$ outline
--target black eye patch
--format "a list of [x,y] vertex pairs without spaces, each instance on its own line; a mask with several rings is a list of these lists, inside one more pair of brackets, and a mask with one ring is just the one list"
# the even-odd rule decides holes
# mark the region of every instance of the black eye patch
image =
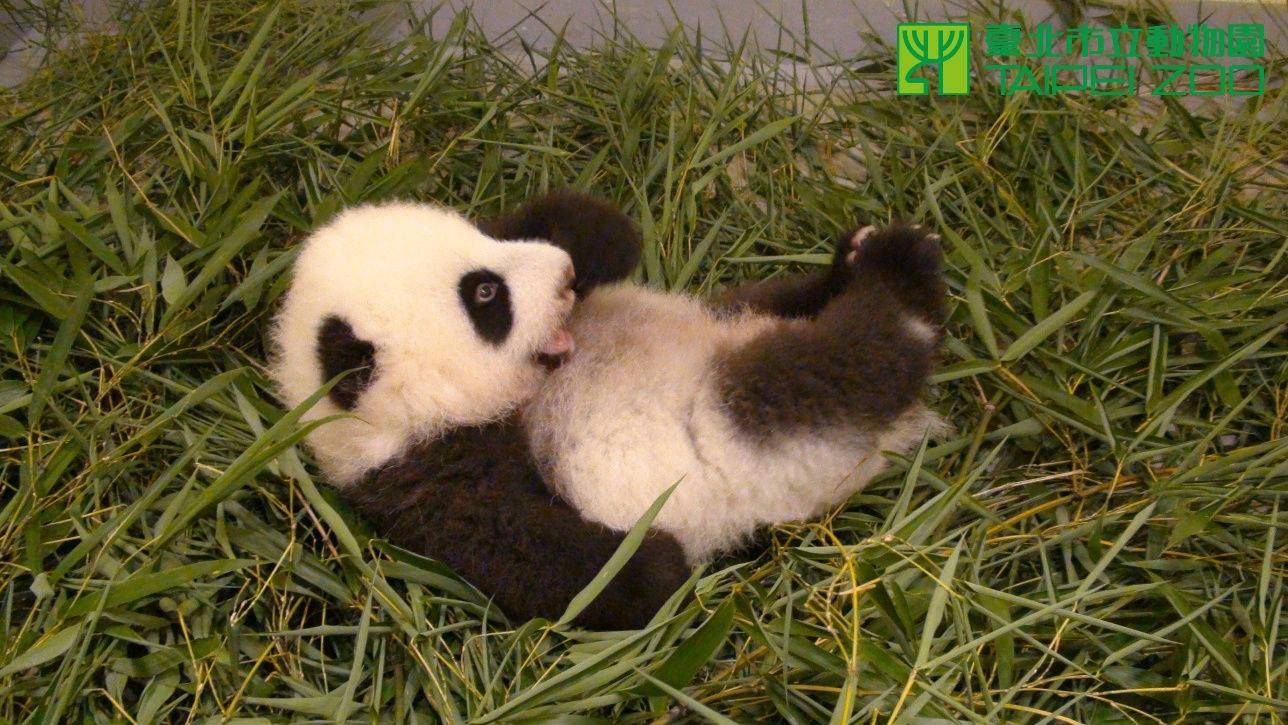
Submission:
[[372,343],[357,337],[350,325],[339,316],[329,316],[324,319],[317,336],[317,353],[322,366],[324,382],[348,370],[355,370],[338,382],[329,392],[329,397],[343,410],[353,410],[361,394],[370,383],[375,374],[375,349]]
[[508,286],[501,276],[487,269],[481,269],[467,273],[461,277],[458,287],[458,294],[478,335],[490,344],[499,345],[506,339],[513,325],[513,314]]

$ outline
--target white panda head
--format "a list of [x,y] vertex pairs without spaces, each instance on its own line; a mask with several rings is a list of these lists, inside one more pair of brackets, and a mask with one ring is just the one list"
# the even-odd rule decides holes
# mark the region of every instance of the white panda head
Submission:
[[437,436],[450,428],[481,425],[504,417],[533,396],[552,365],[572,350],[572,340],[565,327],[574,300],[572,263],[565,251],[545,243],[495,241],[454,211],[423,204],[395,203],[351,208],[311,235],[294,264],[294,275],[275,322],[272,373],[286,406],[296,407],[333,376],[355,368],[307,413],[306,421],[346,412],[353,415],[323,424],[309,435],[309,444],[333,484],[343,486],[355,483],[365,471],[389,461],[416,441]]

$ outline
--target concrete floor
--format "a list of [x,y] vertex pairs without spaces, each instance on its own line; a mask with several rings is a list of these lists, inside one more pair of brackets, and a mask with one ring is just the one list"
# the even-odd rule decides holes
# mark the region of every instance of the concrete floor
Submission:
[[[679,24],[708,36],[740,38],[746,32],[758,47],[801,51],[806,31],[814,46],[811,60],[858,55],[869,46],[865,35],[893,40],[896,24],[909,18],[907,8],[915,8],[916,20],[940,20],[959,16],[970,0],[760,0],[496,0],[394,0],[372,18],[393,36],[407,32],[410,13],[426,13],[438,6],[430,31],[441,36],[457,9],[468,7],[488,37],[515,46],[547,47],[561,28],[566,41],[581,47],[592,46],[601,36],[611,33],[612,17],[647,44],[658,44]],[[1166,2],[1180,23],[1196,22],[1200,17],[1207,23],[1257,22],[1265,24],[1268,43],[1288,48],[1288,0],[1171,0]],[[11,86],[28,77],[43,57],[41,29],[19,19],[7,18],[0,9],[0,86]],[[1058,25],[1087,21],[1075,14],[1084,3],[1074,0],[995,0],[1009,9],[1023,11],[1030,25],[1048,22]],[[112,0],[68,0],[62,9],[81,18],[86,29],[110,28]]]
[[[761,48],[794,48],[807,36],[823,52],[848,57],[866,50],[865,32],[893,39],[897,23],[907,20],[905,5],[920,7],[920,20],[941,20],[960,15],[971,2],[956,0],[934,0],[905,3],[901,0],[709,0],[618,0],[510,0],[506,2],[470,2],[466,0],[448,0],[449,8],[470,7],[487,35],[502,40],[510,33],[540,47],[549,43],[558,29],[566,27],[565,39],[577,47],[590,46],[611,27],[614,13],[618,22],[646,44],[660,44],[680,23],[690,31],[722,39],[726,34],[736,40],[746,33]],[[1054,16],[1051,5],[1045,0],[1008,0],[1007,6],[1023,10],[1034,22],[1045,22]],[[450,16],[445,13],[441,23],[435,22],[435,31],[445,28]]]

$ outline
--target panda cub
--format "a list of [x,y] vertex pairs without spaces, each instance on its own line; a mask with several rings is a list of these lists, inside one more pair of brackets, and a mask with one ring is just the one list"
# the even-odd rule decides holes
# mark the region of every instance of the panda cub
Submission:
[[[828,269],[739,286],[710,301],[622,282],[601,286],[583,295],[572,314],[570,330],[577,351],[544,382],[523,410],[523,424],[545,480],[582,515],[616,529],[628,528],[671,484],[679,484],[653,524],[678,539],[692,564],[740,547],[762,525],[811,518],[844,501],[886,466],[881,451],[906,452],[944,424],[920,402],[942,335],[944,290],[938,237],[912,225],[878,229],[868,226],[839,237]],[[498,236],[568,237],[579,207],[566,193],[534,201],[493,225]],[[629,219],[618,217],[616,232],[598,241],[619,251],[638,235]],[[599,257],[573,253],[578,276],[595,273]]]
[[[575,298],[573,265],[567,250],[544,243],[502,243],[455,212],[427,205],[397,203],[349,209],[310,236],[296,259],[291,284],[275,321],[272,372],[284,403],[294,408],[329,380],[351,370],[305,416],[310,420],[348,413],[311,431],[307,441],[327,476],[350,506],[370,520],[384,539],[446,563],[498,603],[512,618],[557,617],[616,551],[625,534],[586,519],[549,491],[535,463],[517,413],[574,347],[567,326]],[[584,626],[603,629],[637,628],[643,626],[690,575],[683,552],[673,537],[653,531],[610,585],[577,619]],[[586,258],[587,273],[575,283],[582,293],[627,276],[638,260],[638,242],[605,260],[580,243],[618,232],[620,213],[589,199],[575,224],[541,234]]]
[[391,541],[448,563],[514,615],[556,617],[615,550],[623,535],[667,487],[679,483],[641,549],[580,620],[589,627],[641,626],[687,577],[687,567],[739,546],[760,526],[813,516],[840,503],[884,468],[881,450],[906,452],[940,421],[919,402],[941,338],[943,287],[937,238],[917,227],[863,228],[839,237],[828,269],[739,286],[711,300],[660,292],[623,282],[640,260],[640,236],[632,221],[599,199],[565,191],[540,198],[511,213],[475,226],[454,212],[426,205],[398,204],[351,209],[312,236],[301,253],[277,322],[274,373],[285,403],[296,406],[330,378],[352,369],[311,412],[312,419],[347,411],[354,414],[311,432],[308,444],[344,497]]

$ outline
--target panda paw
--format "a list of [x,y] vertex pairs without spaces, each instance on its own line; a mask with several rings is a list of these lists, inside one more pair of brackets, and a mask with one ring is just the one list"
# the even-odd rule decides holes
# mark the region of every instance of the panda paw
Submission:
[[866,268],[878,271],[906,275],[939,275],[942,257],[939,245],[940,236],[919,225],[896,224],[880,229],[872,225],[861,227],[843,236],[837,245],[836,262],[854,270]]
[[587,193],[566,189],[550,192],[529,201],[517,209],[478,224],[484,233],[501,240],[541,240],[565,250],[572,259],[576,276],[575,290],[580,297],[595,287],[627,279],[638,265],[642,254],[642,237],[637,225],[613,204],[606,200]]
[[927,321],[938,324],[945,293],[941,270],[943,258],[940,246],[940,236],[920,225],[896,224],[887,227],[863,226],[841,237],[837,245],[834,261],[838,275],[848,284],[870,285],[876,283],[893,294],[904,305],[920,312]]

